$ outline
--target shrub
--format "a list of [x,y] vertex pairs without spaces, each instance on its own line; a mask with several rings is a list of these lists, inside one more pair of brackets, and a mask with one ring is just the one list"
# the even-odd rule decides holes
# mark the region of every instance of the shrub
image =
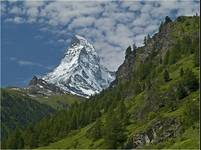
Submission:
[[150,120],[154,119],[157,115],[157,113],[155,112],[150,112],[148,115],[148,120]]

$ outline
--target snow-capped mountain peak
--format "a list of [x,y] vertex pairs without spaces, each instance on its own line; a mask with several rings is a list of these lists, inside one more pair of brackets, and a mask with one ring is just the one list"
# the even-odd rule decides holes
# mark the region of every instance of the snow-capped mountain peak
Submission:
[[89,96],[99,92],[104,89],[108,87],[110,83],[115,79],[114,75],[112,74],[105,68],[100,65],[100,60],[92,44],[89,43],[84,37],[77,35],[75,35],[71,42],[70,46],[66,51],[63,58],[60,63],[54,70],[43,77],[42,79],[49,83],[54,84],[64,90],[70,93],[85,97],[89,97]]

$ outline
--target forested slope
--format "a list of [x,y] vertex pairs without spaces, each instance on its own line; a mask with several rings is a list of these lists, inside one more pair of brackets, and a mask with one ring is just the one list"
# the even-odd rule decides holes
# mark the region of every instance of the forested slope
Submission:
[[48,106],[39,103],[32,99],[28,96],[23,94],[20,92],[8,89],[1,89],[1,139],[2,139],[6,138],[10,131],[12,134],[12,131],[16,128],[23,128],[27,126],[28,124],[32,124],[38,121],[42,118],[49,114],[55,112],[53,111],[55,110]]

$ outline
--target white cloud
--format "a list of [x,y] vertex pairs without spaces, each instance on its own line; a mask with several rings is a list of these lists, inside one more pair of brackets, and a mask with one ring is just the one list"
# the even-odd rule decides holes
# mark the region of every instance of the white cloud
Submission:
[[[46,1],[36,0],[32,1],[25,1],[20,5],[16,5],[14,1],[10,7],[0,6],[4,13],[7,12],[8,16],[5,20],[16,23],[37,23],[41,25],[41,31],[50,32],[57,38],[58,43],[65,45],[71,41],[65,37],[73,36],[73,34],[80,34],[90,40],[95,47],[103,60],[101,62],[110,69],[115,70],[122,62],[124,58],[124,52],[126,48],[134,42],[139,46],[143,45],[144,36],[156,32],[160,23],[164,18],[166,16],[170,16],[174,18],[181,15],[193,15],[200,10],[199,6],[199,2],[191,1],[167,0],[157,1],[106,1],[78,1],[80,0],[72,1]],[[49,39],[49,44],[54,44],[53,40]]]
[[17,17],[13,18],[13,22],[18,23],[16,24],[23,23],[25,22],[25,19],[21,17],[15,16]]
[[93,24],[96,20],[95,18],[91,17],[78,17],[77,19],[76,17],[68,27],[70,31],[71,30],[80,27],[78,28],[83,27],[87,27]]
[[22,66],[31,66],[40,67],[48,70],[52,69],[52,66],[46,66],[39,63],[34,62],[25,60],[16,60],[17,63]]
[[27,60],[21,60],[15,57],[10,57],[9,60],[18,64],[18,65],[25,66],[30,66],[35,67],[33,66],[38,67],[39,67],[50,70],[51,68],[52,70],[53,66],[46,66],[42,64],[34,62]]
[[11,15],[12,14],[18,15],[23,14],[23,9],[20,8],[16,6],[14,6],[10,11]]

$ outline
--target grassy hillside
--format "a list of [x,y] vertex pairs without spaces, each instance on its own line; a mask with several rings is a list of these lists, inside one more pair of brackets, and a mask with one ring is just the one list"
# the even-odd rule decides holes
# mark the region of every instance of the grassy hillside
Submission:
[[[136,111],[143,107],[144,104],[143,99],[146,92],[139,93],[138,95],[128,99],[125,101],[126,105],[129,110],[129,114],[134,115],[134,116],[130,118],[130,125],[126,126],[127,130],[127,137],[132,137],[132,135],[145,132],[153,123],[160,115],[160,120],[162,120],[161,118],[168,119],[175,118],[179,119],[187,117],[186,116],[187,107],[193,103],[197,105],[197,110],[199,105],[199,90],[191,93],[186,97],[179,102],[176,109],[172,111],[167,107],[162,109],[155,113],[150,112],[144,120],[136,121],[135,116]],[[97,140],[92,139],[88,136],[88,132],[93,128],[94,123],[78,130],[73,131],[69,133],[70,134],[58,142],[52,143],[45,147],[41,147],[38,149],[55,148],[87,148],[85,149],[94,148],[108,148],[104,141],[104,137]],[[159,143],[151,144],[144,146],[144,148],[159,148],[178,149],[182,148],[189,149],[194,148],[199,149],[199,125],[197,121],[192,124],[187,126],[178,137],[173,138],[169,138],[169,139]],[[199,67],[195,67],[193,61],[193,55],[184,57],[175,64],[169,66],[170,70],[170,76],[172,79],[169,83],[161,84],[159,87],[162,91],[166,92],[168,88],[173,86],[177,82],[180,77],[180,73],[177,68],[188,68],[188,67],[192,68],[196,75],[198,76]],[[162,74],[158,74],[157,78],[162,78]],[[104,120],[104,116],[102,116],[101,119]]]
[[159,28],[159,32],[151,37],[147,35],[144,47],[135,48],[132,52],[130,47],[127,48],[124,62],[119,68],[117,72],[117,78],[111,87],[92,97],[89,100],[79,104],[75,103],[67,110],[58,111],[55,115],[44,118],[35,125],[21,132],[20,137],[24,142],[24,145],[20,144],[16,144],[19,138],[16,133],[9,138],[7,148],[36,148],[40,149],[47,148],[106,148],[110,149],[121,148],[127,149],[144,148],[158,149],[167,148],[183,148],[188,149],[192,148],[197,149],[199,148],[199,93],[199,34],[199,16],[192,17],[178,17],[173,23],[170,19],[166,18]]
[[36,100],[41,103],[49,106],[57,110],[65,109],[69,107],[71,105],[76,102],[79,103],[82,101],[86,100],[85,99],[78,96],[76,96],[68,94],[64,94],[62,95],[43,96],[38,96],[34,98]]

